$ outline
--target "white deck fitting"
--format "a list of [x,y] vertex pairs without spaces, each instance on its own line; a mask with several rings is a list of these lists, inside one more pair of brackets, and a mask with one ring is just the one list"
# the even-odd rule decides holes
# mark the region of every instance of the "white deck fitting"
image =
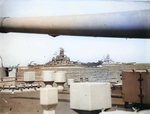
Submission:
[[116,110],[117,111],[104,112],[98,113],[101,114],[138,114],[135,112],[124,111],[120,111]]
[[57,71],[55,74],[54,72],[55,82],[57,85],[58,92],[59,91],[63,91],[64,89],[64,84],[66,81],[66,71]]
[[95,110],[99,110],[105,108],[111,108],[111,96],[110,83],[91,83],[88,82],[84,83],[72,83],[70,86],[70,107],[71,109],[84,110],[90,111]]
[[46,71],[42,71],[42,75],[44,83],[45,82],[49,82],[54,81],[54,72],[56,71],[52,70],[53,71],[48,70]]
[[24,81],[27,82],[35,81],[35,72],[24,72]]
[[53,87],[47,87],[45,88],[40,88],[40,103],[42,107],[44,110],[43,109],[43,114],[55,114],[55,109],[58,102],[58,92],[57,88]]
[[104,112],[98,113],[101,114],[150,114],[150,110],[145,110],[137,112],[135,111],[130,112],[132,111],[127,111],[115,110],[117,111]]
[[30,92],[39,91],[41,89],[37,88],[36,87],[36,91],[33,87],[33,89],[29,88],[31,89],[23,89],[23,91],[19,90],[14,90],[14,91],[7,89],[2,90],[0,93],[5,93],[3,94],[7,93],[14,94],[25,92]]
[[66,82],[66,71],[59,71],[55,73],[54,74],[56,84],[57,83]]
[[55,110],[43,110],[43,114],[55,114]]

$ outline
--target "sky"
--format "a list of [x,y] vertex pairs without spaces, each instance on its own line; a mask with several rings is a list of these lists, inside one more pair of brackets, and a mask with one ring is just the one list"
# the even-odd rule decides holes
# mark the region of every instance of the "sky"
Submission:
[[[20,64],[20,66],[24,66],[29,65],[30,61],[34,61],[34,63],[40,64],[44,64],[51,60],[55,53],[59,54],[60,47],[64,48],[66,56],[70,57],[71,61],[90,62],[97,62],[105,57],[108,53],[112,59],[117,62],[129,62],[146,63],[150,63],[150,39],[134,39],[103,37],[98,37],[64,36],[53,37],[46,34],[38,34],[16,33],[0,33],[0,55],[3,59],[3,63],[5,67]],[[150,1],[140,0],[129,1],[121,0],[111,1],[107,0],[47,0],[0,0],[0,17],[32,17],[51,16],[72,15],[93,14],[115,12],[130,11],[139,10],[143,10],[150,9]]]

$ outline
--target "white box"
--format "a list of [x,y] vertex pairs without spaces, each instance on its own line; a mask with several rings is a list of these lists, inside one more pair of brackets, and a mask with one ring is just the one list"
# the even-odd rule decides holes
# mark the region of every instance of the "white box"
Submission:
[[44,109],[45,110],[49,110],[53,107],[54,109],[56,105],[57,105],[58,101],[58,91],[56,87],[49,87],[47,88],[40,88],[40,103]]
[[24,81],[27,82],[35,81],[35,72],[24,72]]
[[110,83],[106,82],[108,83],[90,83],[86,82],[88,83],[72,83],[70,87],[70,108],[80,110],[86,110],[88,111],[99,110],[103,108],[111,108],[111,94]]

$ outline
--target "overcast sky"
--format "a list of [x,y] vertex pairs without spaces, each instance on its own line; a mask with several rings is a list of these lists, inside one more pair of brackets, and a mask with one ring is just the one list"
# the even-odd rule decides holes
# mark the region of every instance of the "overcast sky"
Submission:
[[[101,59],[108,54],[109,54],[111,58],[115,61],[120,62],[129,62],[146,63],[150,63],[150,40],[142,39],[130,39],[120,38],[90,37],[64,36],[53,37],[48,35],[38,34],[9,33],[5,34],[0,33],[0,55],[3,59],[4,66],[7,66],[20,64],[22,66],[26,66],[31,60],[38,64],[43,64],[51,60],[55,53],[59,54],[59,47],[63,47],[67,56],[69,56],[72,61],[89,62],[96,62]],[[0,0],[0,17],[28,17],[51,16],[68,15],[91,14],[101,13],[116,12],[126,11],[141,10],[150,9],[150,2],[140,2],[136,0],[136,2],[120,2],[119,0],[115,1],[89,0]]]

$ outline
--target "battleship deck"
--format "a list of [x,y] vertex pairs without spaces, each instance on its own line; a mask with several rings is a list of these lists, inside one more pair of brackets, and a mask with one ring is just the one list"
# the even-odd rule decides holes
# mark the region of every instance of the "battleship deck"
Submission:
[[[13,94],[9,93],[1,93],[0,96],[0,114],[27,114],[25,113],[32,114],[42,114],[43,112],[43,110],[40,104],[40,102],[39,91],[32,91],[28,92],[22,92]],[[58,104],[56,108],[56,114],[78,114],[78,113],[70,109],[70,95],[68,90],[66,89],[65,91],[58,94]],[[113,107],[109,110],[114,110],[114,107],[117,106],[118,106],[118,109],[125,110],[131,110],[130,108],[126,109],[124,109],[124,106],[123,99],[120,97],[121,93],[122,92],[117,90],[119,89],[112,91],[112,101]],[[117,96],[119,97],[114,97]]]

